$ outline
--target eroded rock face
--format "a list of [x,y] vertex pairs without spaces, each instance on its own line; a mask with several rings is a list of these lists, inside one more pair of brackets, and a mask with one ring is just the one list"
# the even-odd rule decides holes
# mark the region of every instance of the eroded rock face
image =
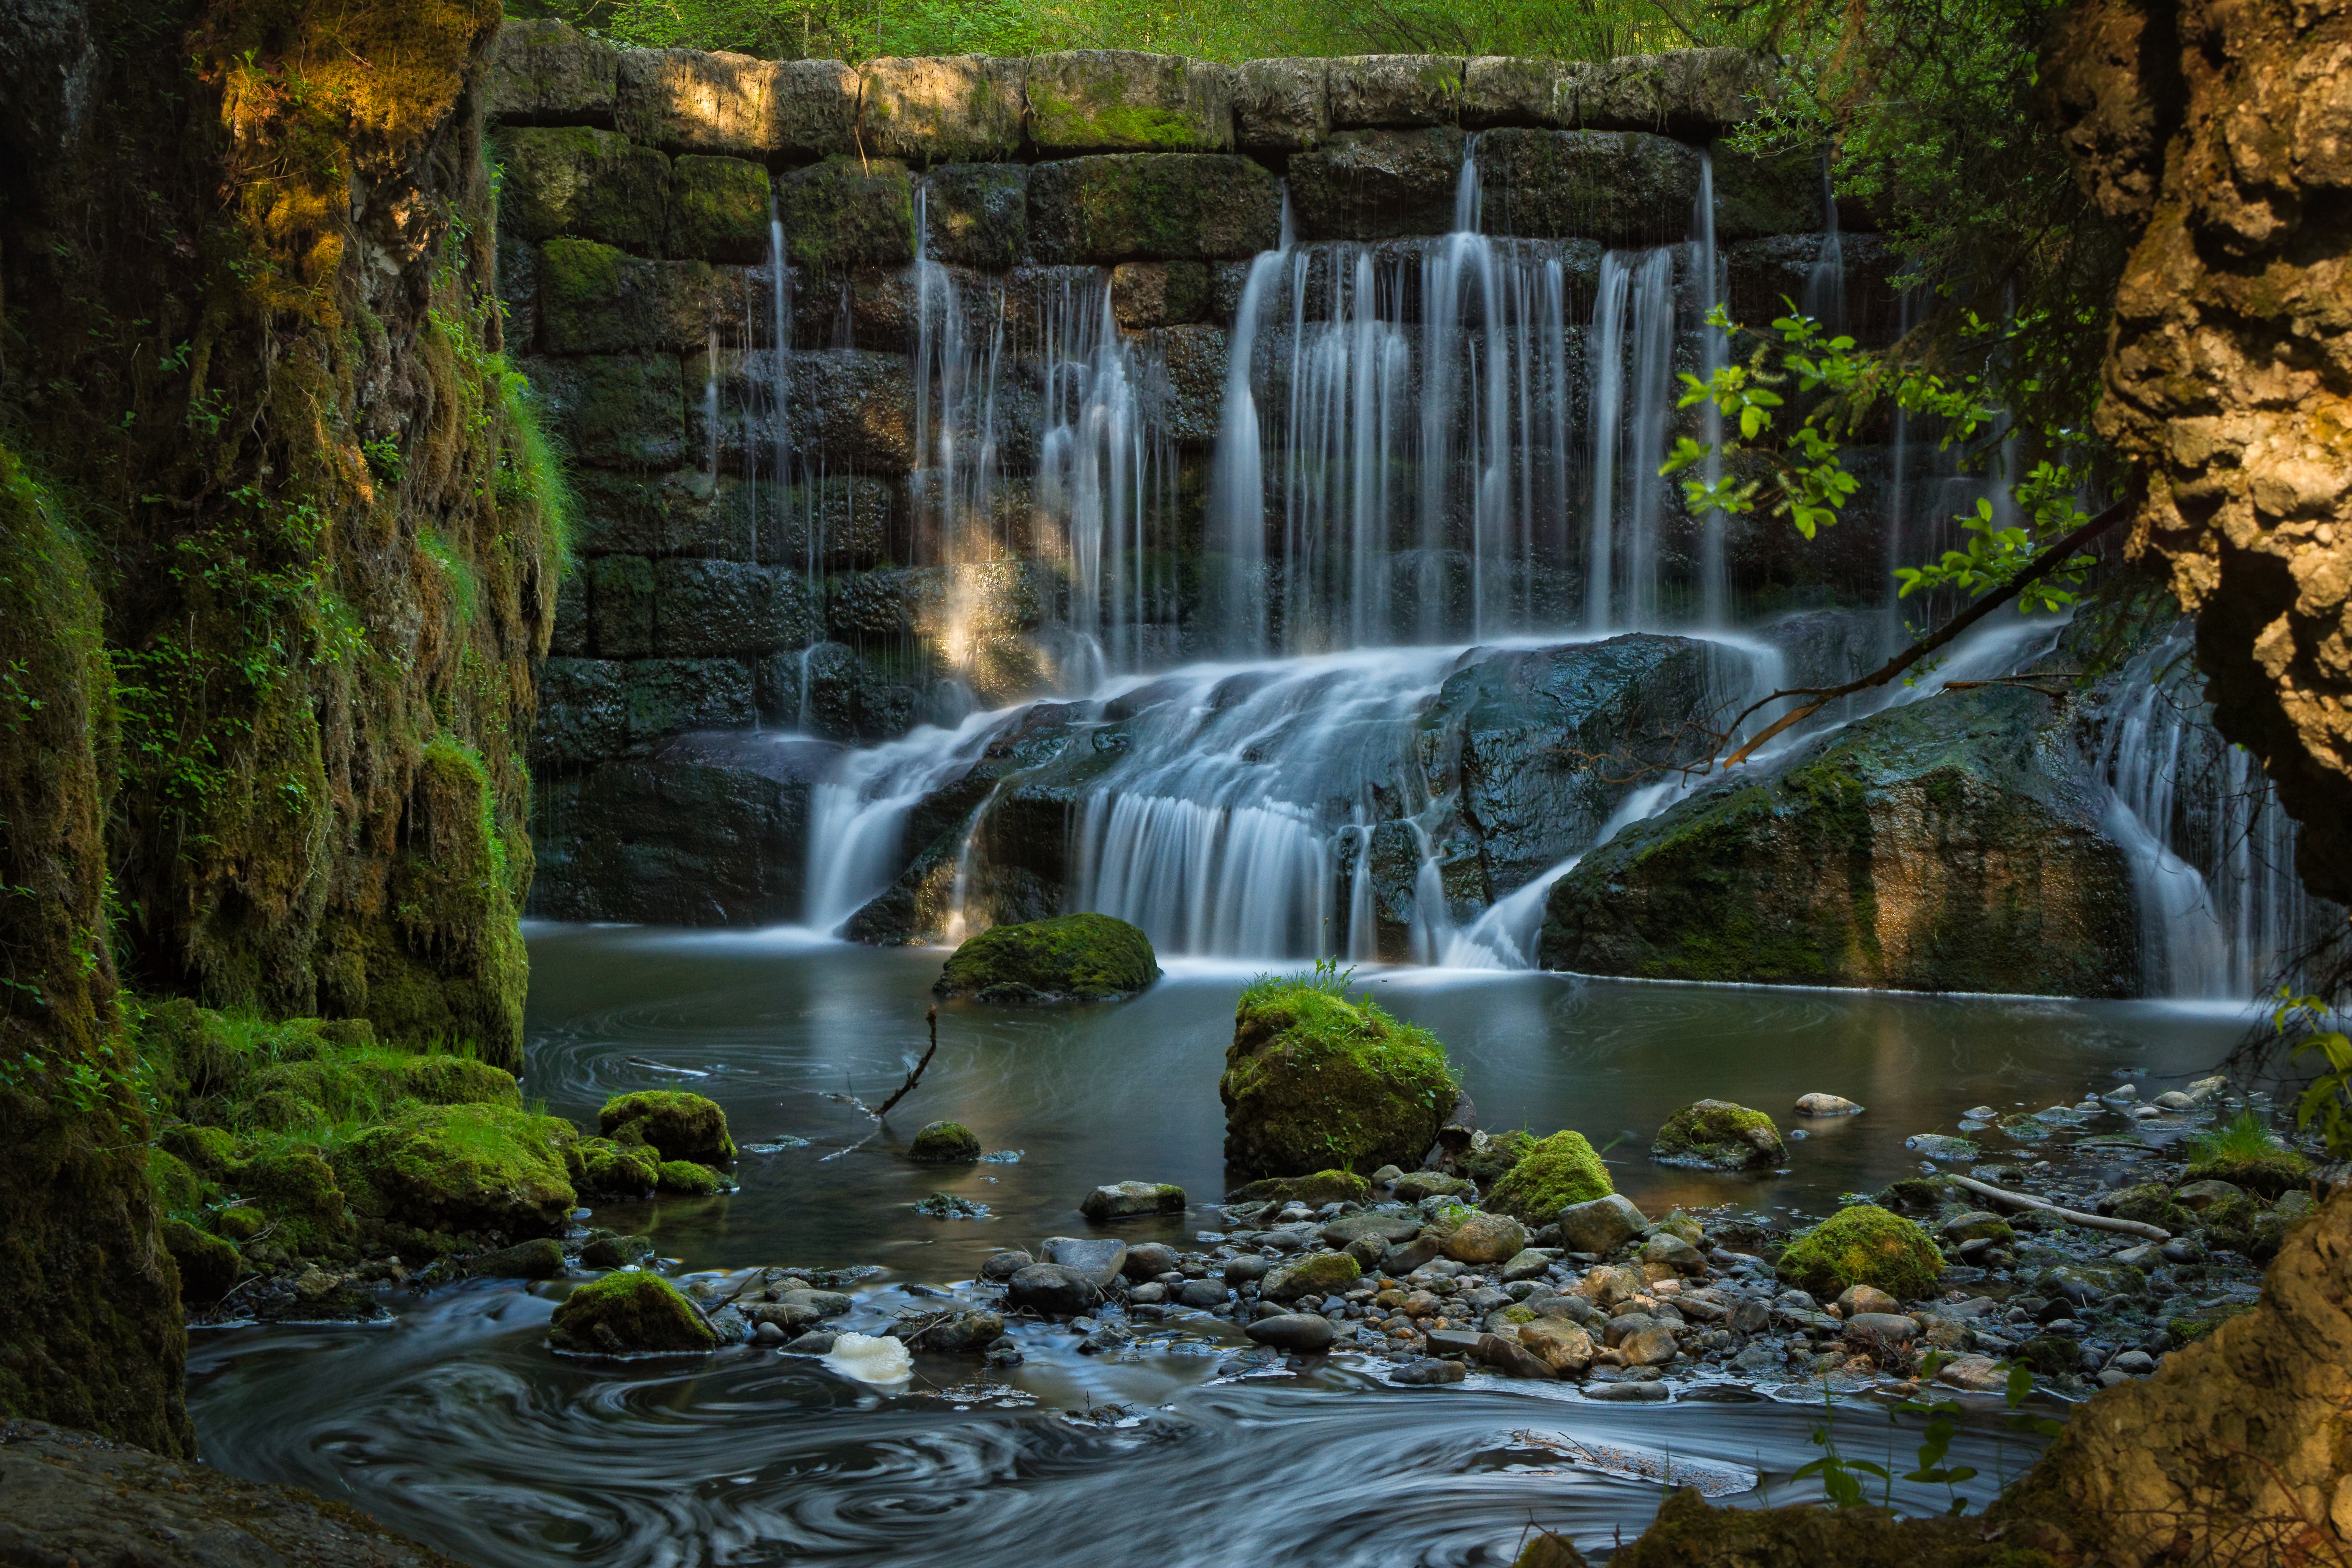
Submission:
[[2260,757],[2285,808],[2304,826],[2298,868],[2309,890],[2341,902],[2352,896],[2352,146],[2343,108],[2352,91],[2347,17],[2280,3],[2146,5],[2101,0],[2073,9],[2047,63],[2048,109],[2075,156],[2085,188],[2103,210],[2143,225],[2118,289],[2098,429],[2138,462],[2148,487],[2128,548],[2163,559],[2182,605],[2197,616],[2199,653],[2222,733]]

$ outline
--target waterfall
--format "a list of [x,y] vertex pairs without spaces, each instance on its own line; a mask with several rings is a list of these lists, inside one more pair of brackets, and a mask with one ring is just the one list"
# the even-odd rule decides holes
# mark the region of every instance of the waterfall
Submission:
[[2324,925],[2340,924],[2342,915],[2306,895],[2294,872],[2296,831],[2249,754],[2221,740],[2194,689],[2190,631],[2185,623],[2164,642],[2135,658],[2118,676],[2116,713],[2100,766],[2111,793],[2103,826],[2130,857],[2141,922],[2145,989],[2151,995],[2242,1001],[2273,989]]
[[1845,302],[1843,244],[1831,169],[1830,152],[1824,148],[1821,163],[1820,183],[1824,227],[1817,259],[1808,272],[1801,302],[1801,312],[1822,324],[1832,335],[1844,331]]

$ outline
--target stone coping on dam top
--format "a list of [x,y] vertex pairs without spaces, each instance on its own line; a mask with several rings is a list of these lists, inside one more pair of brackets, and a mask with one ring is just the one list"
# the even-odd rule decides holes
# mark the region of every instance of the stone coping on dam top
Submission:
[[837,60],[771,61],[731,53],[624,48],[556,21],[508,21],[499,38],[487,105],[491,119],[518,125],[603,127],[671,153],[751,158],[779,168],[835,155],[919,163],[1034,160],[1108,152],[1241,153],[1278,158],[1316,149],[1348,132],[1435,127],[1646,131],[1702,141],[1750,119],[1774,96],[1780,68],[1771,58],[1731,48],[1697,48],[1593,62],[1405,55],[1254,60],[1235,66],[1133,51],[1082,50],[1024,57],[878,57],[854,68]]

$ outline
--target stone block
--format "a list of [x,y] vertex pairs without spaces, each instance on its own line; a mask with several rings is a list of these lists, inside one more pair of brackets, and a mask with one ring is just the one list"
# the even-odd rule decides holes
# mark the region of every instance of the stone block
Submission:
[[1801,235],[1818,232],[1823,227],[1823,184],[1822,157],[1817,150],[1795,150],[1770,158],[1745,154],[1718,141],[1711,145],[1717,244],[1775,235]]
[[1279,235],[1281,194],[1274,175],[1246,157],[1210,154],[1177,159],[1143,154],[1113,154],[1071,159],[1038,166],[1031,172],[1028,219],[1031,242],[1039,259],[1051,263],[1109,263],[1130,259],[1195,260],[1242,258],[1273,247]]
[[1111,290],[1113,313],[1121,327],[1133,331],[1202,320],[1209,304],[1209,276],[1206,263],[1180,261],[1164,263],[1140,262],[1120,264],[1112,270]]
[[666,252],[671,258],[738,263],[765,263],[770,248],[771,186],[763,165],[740,159],[690,154],[678,157],[672,170]]
[[762,532],[762,559],[777,566],[805,570],[813,559],[819,570],[863,570],[875,566],[889,553],[899,503],[896,486],[873,478],[836,477],[791,488],[782,494],[781,512],[772,528]]
[[632,661],[625,667],[624,690],[631,748],[646,748],[667,737],[696,730],[747,727],[754,721],[753,685],[751,666],[743,660],[722,658],[654,658]]
[[803,274],[792,297],[793,342],[810,346],[841,346],[904,353],[911,352],[917,345],[922,301],[922,279],[913,267],[866,267],[842,272]]
[[806,644],[814,629],[805,581],[798,574],[737,561],[680,557],[654,562],[655,648],[665,658],[761,653]]
[[1234,145],[1233,74],[1229,68],[1181,57],[1119,50],[1077,50],[1031,56],[1024,80],[1031,144],[1047,156],[1118,152],[1229,152]]
[[914,256],[913,185],[905,164],[887,159],[835,158],[782,177],[775,192],[793,267],[804,273],[833,275],[865,267],[894,267],[905,266]]
[[676,152],[690,152],[761,160],[835,155],[855,152],[854,128],[857,99],[857,76],[842,62],[828,60],[770,61],[735,54],[671,49],[626,51],[621,57],[616,106],[618,128],[634,139]]
[[1408,55],[1375,55],[1335,58],[1328,63],[1331,123],[1335,129],[1404,128],[1456,125],[1460,119],[1466,60],[1458,57]]
[[1328,136],[1331,127],[1328,60],[1315,58],[1278,58],[1245,62],[1235,68],[1233,97],[1235,143],[1240,152],[1289,153],[1312,150]]
[[1560,79],[1552,123],[1570,127],[1654,131],[1704,136],[1754,118],[1759,106],[1777,96],[1778,66],[1767,57],[1731,48],[1703,48],[1582,63],[1566,68]]
[[1221,423],[1230,354],[1225,329],[1202,323],[1157,329],[1148,336],[1145,352],[1157,364],[1157,373],[1146,375],[1145,400],[1157,426],[1179,445],[1213,446]]
[[590,623],[592,647],[603,658],[640,658],[655,652],[656,582],[652,561],[638,556],[607,556],[595,559],[590,567],[591,583]]
[[565,235],[598,241],[646,256],[660,254],[670,180],[669,160],[655,149],[638,146],[614,132],[582,126],[556,128],[509,127],[496,133],[490,155],[502,168],[499,196],[499,238],[537,242]]
[[548,353],[605,354],[659,350],[680,350],[704,346],[714,329],[729,341],[739,341],[747,329],[764,339],[765,313],[746,312],[748,291],[740,275],[698,261],[647,261],[593,241],[559,237],[541,247],[537,297],[539,346]]
[[1573,68],[1559,61],[1516,57],[1487,56],[1472,58],[1466,63],[1460,119],[1465,129],[1480,129],[1503,126],[1559,127],[1563,85]]
[[1662,136],[1628,132],[1504,129],[1482,134],[1476,143],[1482,194],[1482,225],[1489,233],[1543,238],[1589,237],[1612,246],[1676,242],[1690,233],[1699,183],[1699,158],[1695,148]]
[[511,124],[593,124],[610,127],[614,122],[619,50],[604,40],[588,38],[565,23],[554,20],[508,20],[499,30],[487,76],[485,98],[488,119]]
[[533,734],[534,755],[540,762],[558,766],[585,765],[623,753],[628,742],[627,713],[624,692],[624,664],[614,661],[552,655],[542,664],[539,678],[537,723]]
[[835,473],[902,476],[910,471],[915,450],[913,381],[909,361],[899,355],[851,350],[793,356],[787,406],[796,445],[805,463],[819,464]]
[[684,479],[699,476],[652,476],[583,468],[572,476],[577,508],[576,549],[587,556],[629,552],[647,556],[669,553],[668,511],[670,478]]
[[532,357],[520,365],[542,400],[574,461],[584,465],[643,470],[673,468],[685,451],[678,362],[675,357],[601,356],[564,360]]
[[1447,233],[1454,227],[1465,145],[1465,133],[1447,126],[1414,131],[1339,132],[1318,150],[1292,158],[1288,177],[1294,216],[1303,238],[1366,240]]
[[558,584],[556,606],[548,652],[551,657],[579,657],[590,652],[588,572],[576,566],[563,574]]
[[1019,164],[960,163],[934,166],[926,184],[926,253],[929,258],[949,266],[1004,272],[1019,265],[1027,251],[1027,166]]
[[973,55],[958,57],[875,58],[861,67],[860,128],[865,153],[923,163],[1011,160],[1021,152],[1025,60]]

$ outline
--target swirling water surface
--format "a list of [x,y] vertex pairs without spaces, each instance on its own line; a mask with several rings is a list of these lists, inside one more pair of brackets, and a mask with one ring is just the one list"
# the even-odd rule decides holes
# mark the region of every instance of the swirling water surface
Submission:
[[[981,1384],[973,1363],[921,1357],[910,1385],[876,1389],[768,1351],[625,1362],[561,1359],[544,1348],[544,1323],[563,1287],[475,1284],[402,1301],[389,1328],[281,1327],[200,1333],[191,1352],[191,1400],[208,1461],[247,1476],[307,1484],[476,1564],[1057,1563],[1132,1557],[1194,1565],[1507,1563],[1530,1521],[1601,1551],[1643,1529],[1672,1480],[1744,1500],[1793,1501],[1822,1406],[1698,1386],[1661,1406],[1591,1404],[1563,1386],[1484,1380],[1437,1390],[1390,1387],[1370,1357],[1286,1369],[1229,1331],[1156,1332],[1119,1355],[1082,1356],[1060,1329],[1022,1328],[1027,1364]],[[1203,1205],[1224,1187],[1216,1081],[1244,967],[1184,965],[1133,1002],[1054,1009],[942,1007],[938,1058],[884,1128],[833,1095],[878,1102],[921,1051],[936,952],[861,950],[790,932],[719,936],[614,928],[535,927],[526,1092],[585,1125],[613,1092],[688,1086],[724,1103],[745,1155],[732,1197],[609,1207],[589,1223],[647,1231],[680,1270],[880,1263],[852,1322],[877,1328],[920,1287],[966,1280],[991,1249],[1088,1230],[1075,1205],[1092,1185],[1132,1177],[1183,1184],[1195,1209],[1118,1234],[1181,1242],[1220,1220]],[[1950,1126],[1969,1105],[2040,1108],[2130,1074],[2146,1092],[2209,1068],[2242,1027],[2239,1018],[2150,1005],[1655,986],[1544,976],[1391,971],[1360,977],[1385,1006],[1441,1035],[1489,1126],[1578,1127],[1609,1150],[1617,1185],[1654,1214],[1675,1203],[1814,1214],[1916,1167],[1906,1135]],[[1706,1094],[1780,1111],[1813,1089],[1864,1102],[1866,1115],[1811,1126],[1780,1177],[1727,1177],[1651,1166],[1641,1152],[1666,1113]],[[1954,1449],[1980,1500],[2032,1457],[1994,1407],[1977,1413]],[[924,1121],[961,1120],[1004,1159],[946,1170],[908,1163],[903,1145]],[[1834,1428],[1847,1452],[1907,1467],[1912,1445],[1874,1406],[1841,1408]],[[988,1219],[940,1222],[910,1207],[936,1188],[987,1204]],[[1896,1500],[1940,1511],[1944,1496],[1899,1486]]]

